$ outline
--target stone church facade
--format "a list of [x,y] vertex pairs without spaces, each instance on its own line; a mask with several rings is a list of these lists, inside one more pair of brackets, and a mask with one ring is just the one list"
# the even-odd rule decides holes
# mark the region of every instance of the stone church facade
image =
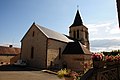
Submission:
[[84,26],[78,10],[77,11],[73,24],[69,27],[70,31],[69,32],[69,36],[61,34],[57,32],[41,26],[37,24],[33,23],[30,28],[22,39],[21,42],[21,59],[27,62],[28,65],[32,67],[41,68],[54,68],[58,69],[63,68],[68,68],[74,70],[84,71],[85,66],[86,63],[88,67],[90,67],[91,59],[91,54],[89,48],[89,43],[88,28]]

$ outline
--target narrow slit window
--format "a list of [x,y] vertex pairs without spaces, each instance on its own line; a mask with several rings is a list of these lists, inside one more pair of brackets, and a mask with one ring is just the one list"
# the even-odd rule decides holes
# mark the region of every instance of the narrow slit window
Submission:
[[77,37],[79,40],[79,30],[77,30]]
[[34,37],[35,33],[33,30],[32,36]]
[[59,48],[59,59],[61,59],[61,48]]
[[35,58],[34,57],[34,47],[31,47],[31,59]]
[[76,32],[74,30],[73,35],[73,37],[76,38]]

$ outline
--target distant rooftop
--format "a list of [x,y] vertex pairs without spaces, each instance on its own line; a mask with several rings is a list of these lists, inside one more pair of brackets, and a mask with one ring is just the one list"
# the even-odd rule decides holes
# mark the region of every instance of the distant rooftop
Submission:
[[4,46],[0,46],[0,55],[5,54],[17,54],[15,55],[20,54],[21,49],[19,48],[11,47],[13,46],[8,47]]

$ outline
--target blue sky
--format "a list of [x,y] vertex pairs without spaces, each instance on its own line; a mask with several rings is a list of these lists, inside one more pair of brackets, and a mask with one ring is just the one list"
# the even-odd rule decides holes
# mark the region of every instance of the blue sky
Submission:
[[[68,34],[69,31],[68,30],[69,27],[73,22],[76,12],[77,9],[77,5],[79,5],[79,8],[81,16],[83,20],[84,25],[88,27],[89,31],[89,38],[92,44],[91,43],[91,47],[92,51],[109,50],[109,46],[103,48],[103,46],[99,47],[100,45],[97,47],[97,43],[93,43],[98,40],[102,43],[103,38],[106,42],[109,38],[109,40],[114,40],[113,42],[120,39],[119,33],[120,35],[117,18],[117,13],[115,0],[0,0],[0,44],[3,45],[13,44],[13,45],[21,47],[20,46],[20,41],[24,35],[30,27],[33,22],[34,22],[40,25],[48,28],[54,30],[63,34]],[[117,45],[117,48],[120,48],[119,45]],[[114,45],[110,45],[110,47],[112,46]]]

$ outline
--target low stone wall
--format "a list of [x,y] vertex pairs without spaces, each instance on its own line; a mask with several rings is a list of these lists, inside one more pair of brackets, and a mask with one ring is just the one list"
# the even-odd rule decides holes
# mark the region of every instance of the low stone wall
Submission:
[[3,65],[1,64],[5,65],[3,64],[7,65],[5,64],[10,64],[10,59],[14,57],[15,56],[0,56],[0,64]]
[[17,62],[18,59],[20,59],[20,54],[19,54],[15,56],[10,59],[10,64],[12,64],[16,62]]
[[79,72],[83,73],[87,70],[91,68],[92,64],[91,55],[81,54],[73,54],[75,55],[72,54],[70,55],[63,55],[63,58],[68,69],[71,69],[75,71],[79,71]]

